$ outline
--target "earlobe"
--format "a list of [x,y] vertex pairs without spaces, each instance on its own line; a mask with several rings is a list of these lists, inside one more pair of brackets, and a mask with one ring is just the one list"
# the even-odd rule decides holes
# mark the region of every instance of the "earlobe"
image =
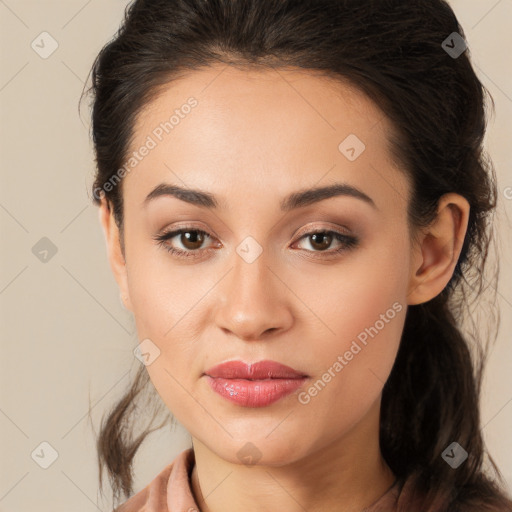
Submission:
[[468,224],[470,205],[464,197],[454,193],[446,194],[440,199],[437,212],[437,217],[429,227],[425,229],[419,244],[413,250],[412,261],[410,272],[409,289],[407,297],[409,305],[421,304],[430,300],[440,294],[451,279],[461,251]]
[[110,205],[107,200],[103,198],[100,205],[98,214],[105,238],[108,259],[112,271],[120,290],[120,294],[126,309],[132,310],[127,280],[127,271],[125,257],[122,252],[121,247],[119,230],[114,218]]

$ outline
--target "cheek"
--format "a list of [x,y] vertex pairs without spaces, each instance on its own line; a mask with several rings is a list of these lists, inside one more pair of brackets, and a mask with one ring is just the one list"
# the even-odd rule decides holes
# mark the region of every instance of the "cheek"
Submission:
[[336,334],[328,337],[325,342],[319,343],[309,350],[310,369],[312,378],[309,384],[298,397],[300,403],[304,405],[304,413],[310,428],[321,432],[324,439],[336,438],[342,432],[347,432],[364,417],[379,397],[392,369],[399,346],[407,308],[398,301],[392,302],[381,299],[370,307],[368,302],[355,300],[336,317],[332,317],[331,325]]
[[[155,247],[156,243],[150,242],[127,246],[127,271],[129,291],[138,339],[141,344],[147,338],[157,347],[152,349],[159,354],[146,368],[155,388],[170,410],[185,410],[193,406],[189,394],[184,388],[190,389],[192,381],[196,378],[195,372],[200,354],[201,346],[200,341],[205,319],[204,302],[200,299],[207,294],[213,284],[207,279],[198,278],[198,274],[193,265],[180,267],[172,264],[171,257],[164,249]],[[131,239],[136,239],[134,232]]]
[[191,270],[192,266],[184,269],[171,264],[171,256],[162,248],[152,247],[132,250],[128,257],[127,271],[129,292],[135,318],[140,336],[150,332],[162,340],[172,337],[174,331],[190,309],[199,299],[204,288],[203,295],[206,291],[206,285],[195,279]]
[[364,342],[365,332],[376,324],[379,331],[389,332],[389,336],[400,337],[400,326],[393,326],[395,315],[406,308],[406,297],[408,278],[408,265],[407,246],[399,236],[395,236],[392,243],[386,241],[387,236],[375,239],[363,248],[357,249],[338,264],[327,269],[317,269],[313,272],[304,272],[300,278],[295,277],[297,293],[322,322],[323,345],[331,346],[335,349],[342,349],[360,334]]
[[380,393],[395,361],[403,329],[407,307],[405,298],[407,279],[407,263],[403,257],[407,248],[396,239],[394,244],[376,243],[375,249],[362,251],[331,272],[328,279],[316,280],[316,286],[310,283],[301,290],[307,304],[315,304],[314,309],[322,322],[321,337],[317,336],[318,342],[303,348],[309,353],[310,367],[313,377],[312,385],[303,397],[303,402],[316,402],[316,408],[336,406],[333,410],[339,411],[347,421],[351,415],[354,419],[372,404]]

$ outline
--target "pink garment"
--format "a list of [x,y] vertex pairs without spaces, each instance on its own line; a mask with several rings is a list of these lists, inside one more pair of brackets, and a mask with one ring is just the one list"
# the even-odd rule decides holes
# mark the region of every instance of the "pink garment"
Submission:
[[[148,485],[117,508],[114,512],[199,512],[199,507],[194,498],[191,490],[190,477],[195,461],[193,449],[189,448],[183,451],[151,481]],[[380,498],[362,512],[394,512],[400,492],[398,481]]]

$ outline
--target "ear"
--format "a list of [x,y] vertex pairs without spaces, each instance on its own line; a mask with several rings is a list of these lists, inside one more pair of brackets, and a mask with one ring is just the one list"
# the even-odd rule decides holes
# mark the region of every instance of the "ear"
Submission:
[[112,271],[120,290],[122,300],[124,305],[128,310],[132,311],[132,305],[130,299],[127,278],[127,272],[125,258],[122,250],[119,230],[114,217],[113,212],[110,207],[110,203],[103,196],[99,210],[99,219],[104,232],[107,249],[107,254]]
[[438,295],[445,288],[452,276],[462,248],[468,224],[470,205],[464,197],[454,193],[450,193],[442,196],[439,201],[436,218],[429,227],[424,229],[420,239],[413,249],[410,272],[409,287],[407,296],[409,305],[421,304],[430,300]]

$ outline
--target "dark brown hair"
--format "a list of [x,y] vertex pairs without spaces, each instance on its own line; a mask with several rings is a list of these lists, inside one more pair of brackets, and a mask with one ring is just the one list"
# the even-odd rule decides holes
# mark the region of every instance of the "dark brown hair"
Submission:
[[[496,180],[492,163],[482,148],[486,124],[486,90],[473,71],[468,50],[457,56],[448,53],[441,44],[456,31],[464,39],[464,33],[447,1],[439,0],[136,0],[128,8],[120,31],[98,54],[92,69],[92,132],[98,169],[93,186],[94,204],[105,194],[124,240],[122,186],[103,187],[127,161],[137,115],[167,83],[186,73],[217,62],[243,67],[293,67],[317,71],[355,85],[380,107],[396,129],[390,140],[393,157],[410,177],[412,197],[407,211],[411,228],[426,226],[434,219],[439,198],[450,191],[462,195],[470,204],[469,224],[460,257],[450,282],[438,296],[423,304],[408,306],[401,343],[394,367],[384,387],[381,408],[380,443],[385,460],[402,483],[407,480],[411,495],[399,512],[484,511],[512,510],[512,504],[493,478],[484,471],[485,456],[503,486],[500,472],[485,450],[478,406],[483,372],[489,342],[496,336],[477,334],[471,298],[482,304],[484,292],[492,292],[498,277],[498,267],[490,278],[484,277],[489,246],[494,239],[492,218],[497,202]],[[103,464],[107,468],[116,501],[121,491],[129,498],[133,490],[132,468],[134,455],[149,431],[144,429],[137,437],[134,432],[135,404],[150,380],[142,365],[129,391],[110,412],[97,438],[101,486]],[[440,455],[454,441],[467,450],[469,458],[455,470]],[[497,331],[499,316],[495,293],[489,304]],[[471,323],[472,329],[463,330],[463,320]],[[141,411],[145,414],[148,408],[142,400]]]

